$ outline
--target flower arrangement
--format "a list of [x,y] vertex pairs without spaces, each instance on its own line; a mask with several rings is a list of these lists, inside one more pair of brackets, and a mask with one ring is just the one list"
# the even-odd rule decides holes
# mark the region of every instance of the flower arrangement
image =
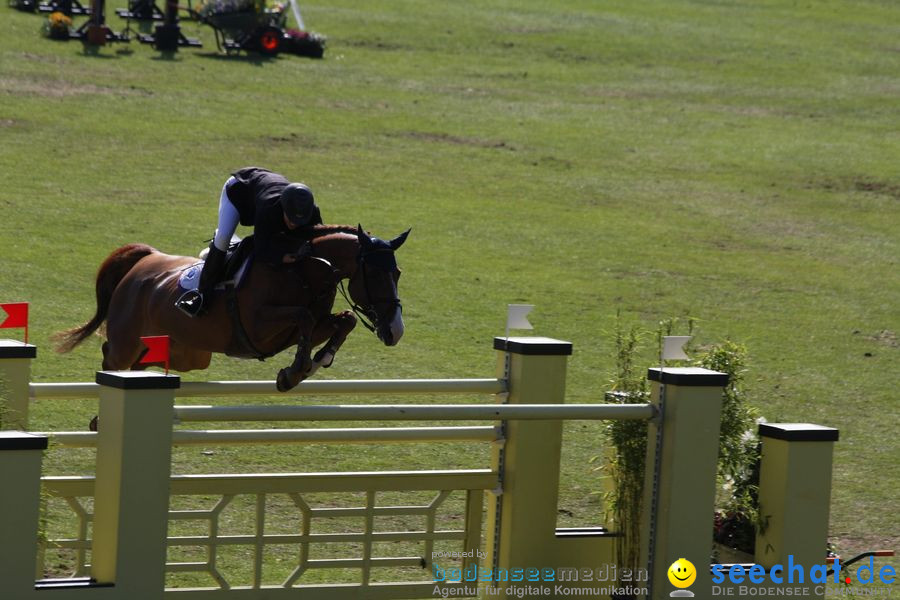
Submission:
[[250,12],[257,13],[262,12],[264,5],[257,0],[211,0],[201,5],[197,10],[198,14],[204,18],[213,17],[219,15]]
[[70,17],[61,12],[57,11],[50,14],[45,24],[45,34],[52,39],[63,40],[68,40],[70,37],[70,32],[73,21]]
[[326,43],[326,36],[313,32],[302,31],[294,29],[290,29],[285,32],[287,36],[285,42],[286,48],[295,54],[315,58],[320,58],[323,56]]

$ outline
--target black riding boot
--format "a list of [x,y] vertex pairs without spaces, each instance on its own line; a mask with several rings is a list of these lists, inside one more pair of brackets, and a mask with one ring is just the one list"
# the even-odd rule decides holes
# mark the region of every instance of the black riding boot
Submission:
[[185,292],[176,302],[176,307],[189,316],[194,317],[198,316],[204,308],[204,301],[224,274],[226,252],[220,250],[211,243],[198,283],[198,290]]

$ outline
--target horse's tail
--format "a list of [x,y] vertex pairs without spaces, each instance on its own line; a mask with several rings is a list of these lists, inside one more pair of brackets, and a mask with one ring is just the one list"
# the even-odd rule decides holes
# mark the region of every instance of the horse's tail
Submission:
[[113,251],[102,264],[98,270],[95,289],[96,293],[96,311],[94,315],[87,323],[75,328],[59,332],[53,335],[56,351],[62,353],[68,352],[96,331],[106,319],[113,292],[121,281],[140,259],[156,251],[153,247],[142,244],[130,244]]

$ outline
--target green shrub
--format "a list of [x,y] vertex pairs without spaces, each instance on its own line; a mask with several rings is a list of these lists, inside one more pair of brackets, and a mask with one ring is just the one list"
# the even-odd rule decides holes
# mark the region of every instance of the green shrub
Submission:
[[[717,510],[713,532],[715,540],[746,552],[752,552],[758,518],[757,504],[759,445],[756,429],[758,412],[748,404],[743,382],[747,361],[747,347],[729,340],[702,349],[693,364],[729,374],[729,384],[724,389],[717,474]],[[621,567],[639,569],[639,542],[647,443],[647,421],[609,421],[605,428],[608,451],[603,467],[613,487],[605,496],[608,515],[621,535],[617,538],[615,557]],[[616,354],[614,377],[610,381],[611,389],[606,395],[607,402],[628,403],[646,402],[649,395],[645,367],[636,366],[643,361],[642,352],[651,333],[636,326],[627,329],[618,318],[614,335]],[[660,357],[663,337],[674,333],[681,323],[680,319],[669,319],[660,323],[656,333]],[[694,320],[687,320],[688,333],[693,334]]]

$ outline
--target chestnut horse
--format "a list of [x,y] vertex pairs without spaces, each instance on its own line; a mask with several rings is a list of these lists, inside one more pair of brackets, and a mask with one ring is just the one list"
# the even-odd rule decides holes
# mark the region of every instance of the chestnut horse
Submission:
[[[288,391],[321,367],[330,366],[335,354],[357,322],[357,314],[387,347],[398,343],[404,331],[397,285],[400,273],[393,253],[405,242],[409,230],[390,242],[368,236],[363,229],[343,226],[316,226],[310,236],[311,254],[292,264],[276,267],[257,262],[231,296],[217,290],[207,311],[194,319],[177,310],[174,303],[183,292],[178,283],[181,272],[198,262],[196,258],[168,255],[144,244],[129,244],[114,251],[100,267],[96,280],[97,309],[93,318],[82,326],[56,334],[58,352],[69,352],[106,322],[106,340],[102,346],[104,370],[141,369],[140,359],[146,351],[141,336],[170,336],[170,367],[180,372],[208,368],[213,351],[243,358],[266,358],[297,345],[293,364],[280,370],[276,379],[278,391]],[[332,314],[337,287],[349,279],[347,287],[353,310]],[[324,343],[322,349],[311,359],[311,350]]]

